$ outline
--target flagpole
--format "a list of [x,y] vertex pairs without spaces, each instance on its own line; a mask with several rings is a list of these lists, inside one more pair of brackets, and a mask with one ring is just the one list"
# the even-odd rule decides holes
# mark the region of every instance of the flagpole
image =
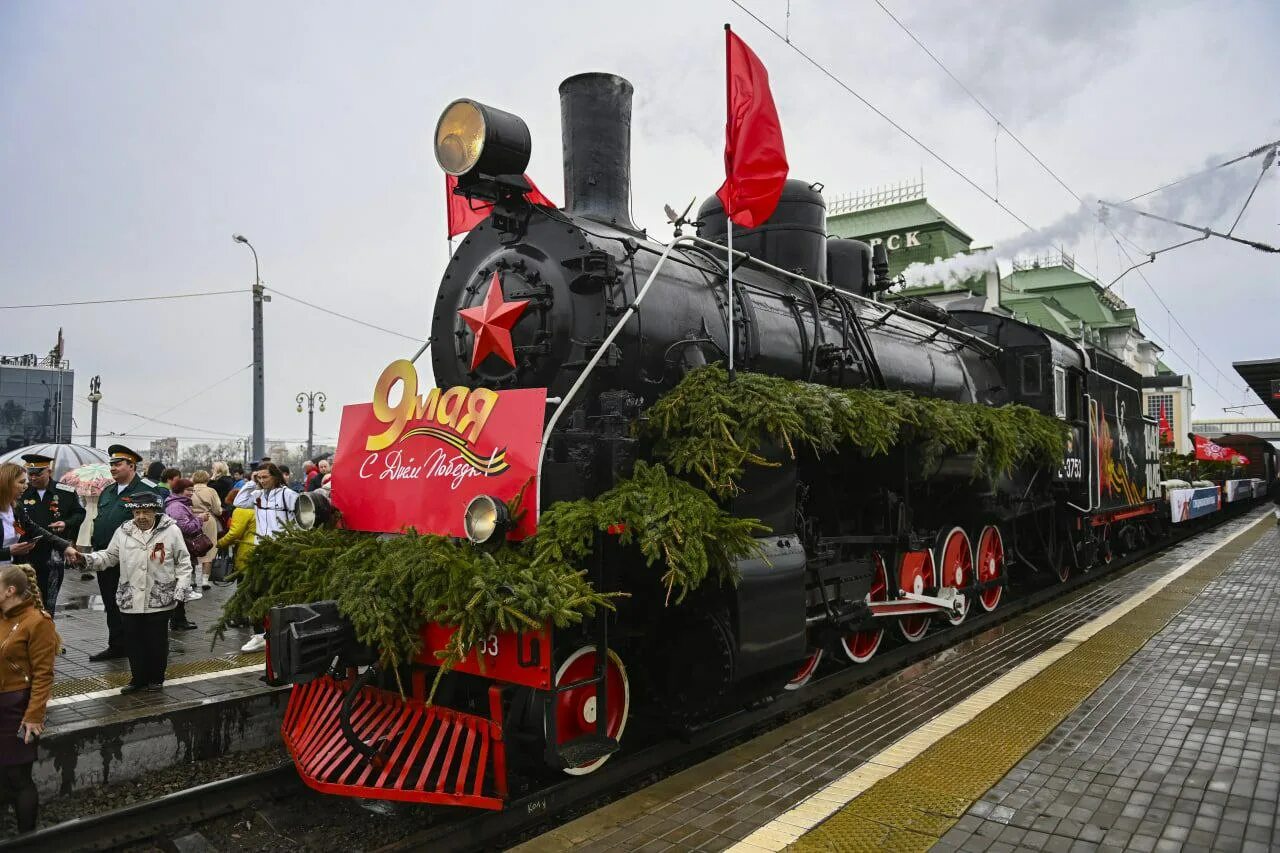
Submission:
[[[733,243],[733,211],[729,209],[733,204],[732,192],[729,192],[730,203],[725,210],[727,225],[727,248],[728,252],[727,265],[728,321],[728,374],[730,383],[735,380],[734,314]],[[725,33],[726,87],[726,134],[732,120],[732,72],[730,67],[731,59],[730,24],[726,22],[724,26]],[[730,175],[732,172],[732,164],[726,164]]]
[[727,218],[728,279],[728,371],[730,382],[736,378],[734,362],[734,311],[733,248],[733,218]]

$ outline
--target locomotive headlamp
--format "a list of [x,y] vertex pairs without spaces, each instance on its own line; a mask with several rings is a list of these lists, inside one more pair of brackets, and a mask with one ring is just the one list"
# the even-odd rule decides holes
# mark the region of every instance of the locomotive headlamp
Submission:
[[469,502],[464,515],[464,529],[468,539],[476,545],[492,544],[500,544],[510,526],[510,515],[505,503],[501,500],[487,495],[478,495]]
[[446,107],[437,124],[435,135],[435,155],[440,166],[447,174],[458,177],[476,172],[491,176],[506,175],[522,175],[528,165],[531,148],[531,138],[526,123],[516,115],[467,99],[458,99]]
[[333,515],[333,510],[328,489],[320,489],[315,491],[302,493],[298,497],[295,509],[296,520],[299,527],[306,530],[325,525]]

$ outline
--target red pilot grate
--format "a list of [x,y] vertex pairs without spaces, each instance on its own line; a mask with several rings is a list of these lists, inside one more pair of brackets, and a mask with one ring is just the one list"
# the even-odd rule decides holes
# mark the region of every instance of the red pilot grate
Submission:
[[[502,739],[500,698],[495,688],[490,695],[492,719],[405,699],[395,693],[365,687],[351,706],[351,725],[359,739],[379,752],[377,759],[370,761],[344,737],[339,718],[348,685],[327,675],[292,689],[281,732],[304,783],[321,792],[369,798],[465,806],[497,810],[503,807],[506,794],[505,748]],[[486,785],[490,760],[494,771]]]

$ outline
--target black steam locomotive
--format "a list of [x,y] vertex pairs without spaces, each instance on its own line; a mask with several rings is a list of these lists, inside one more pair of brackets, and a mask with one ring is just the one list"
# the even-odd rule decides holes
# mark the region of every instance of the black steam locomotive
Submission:
[[[628,425],[691,369],[733,356],[738,369],[835,386],[877,388],[992,406],[1017,402],[1064,421],[1072,430],[1068,451],[1057,470],[1020,470],[994,481],[974,476],[976,459],[960,453],[924,464],[905,446],[879,457],[777,455],[778,466],[750,470],[730,510],[768,525],[759,557],[742,562],[738,586],[700,590],[679,607],[666,607],[652,584],[630,581],[639,560],[606,540],[595,569],[600,584],[633,593],[612,616],[562,636],[496,638],[488,669],[458,669],[453,707],[423,705],[420,679],[407,698],[352,680],[325,678],[295,687],[284,732],[305,779],[318,789],[354,795],[499,808],[505,799],[507,747],[536,739],[550,764],[570,773],[590,773],[619,748],[627,721],[640,707],[677,722],[706,717],[808,682],[825,654],[856,664],[871,659],[890,630],[913,643],[937,623],[959,624],[973,608],[996,609],[1012,570],[1068,578],[1161,534],[1155,423],[1143,415],[1139,376],[1109,355],[1004,316],[879,300],[889,282],[884,248],[826,235],[825,205],[816,185],[791,180],[767,224],[734,235],[734,289],[727,288],[726,215],[714,196],[698,210],[695,233],[662,245],[633,223],[629,214],[631,85],[617,76],[593,73],[571,77],[560,85],[566,206],[560,211],[526,201],[530,133],[518,117],[471,101],[451,103],[437,126],[437,157],[472,205],[492,205],[492,214],[463,239],[441,281],[433,312],[431,360],[439,387],[545,388],[552,403],[539,481],[541,506],[600,493],[628,473],[645,449]],[[482,353],[465,312],[516,300],[528,303],[509,327],[510,348]],[[288,643],[291,624],[282,612],[272,625],[273,644]]]

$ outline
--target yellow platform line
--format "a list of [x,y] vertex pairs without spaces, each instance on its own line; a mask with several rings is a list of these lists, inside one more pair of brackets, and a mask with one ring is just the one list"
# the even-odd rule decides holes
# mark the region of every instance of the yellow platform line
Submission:
[[1236,556],[1271,528],[1269,513],[1206,552],[1187,561],[1095,619],[1071,632],[1055,646],[1028,660],[925,724],[730,848],[737,853],[784,850],[927,850],[940,839],[981,795],[997,782],[1229,565]]
[[[254,652],[171,664],[166,669],[166,684],[189,683],[210,678],[246,672],[256,669],[265,671],[265,652]],[[92,676],[55,681],[51,693],[50,707],[68,704],[112,694],[131,680],[130,672],[126,670],[117,670]]]

